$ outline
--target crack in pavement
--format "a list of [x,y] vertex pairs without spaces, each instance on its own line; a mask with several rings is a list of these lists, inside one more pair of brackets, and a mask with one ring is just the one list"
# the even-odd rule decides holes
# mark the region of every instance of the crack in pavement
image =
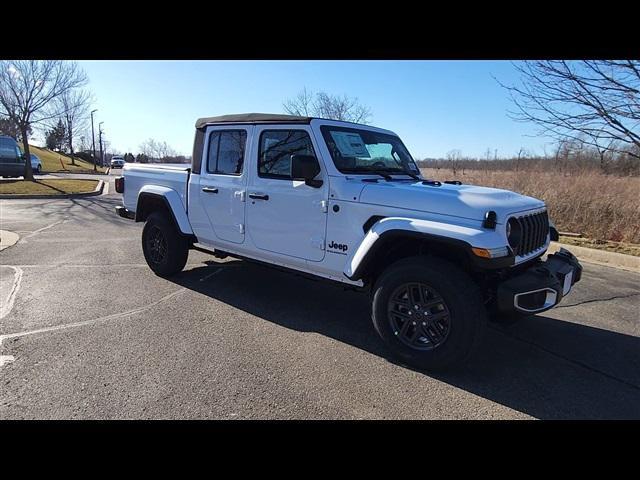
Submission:
[[[77,322],[41,328],[33,330],[13,333],[11,334],[0,334],[0,350],[4,340],[21,337],[34,334],[43,333],[79,327],[109,320],[131,316],[135,314],[144,312],[188,290],[185,286],[149,304],[126,311],[105,316]],[[0,358],[0,367],[15,361],[14,357],[10,355],[2,355]],[[219,268],[213,272],[201,278],[200,281],[206,280],[223,270]]]
[[18,243],[21,244],[28,243],[27,239],[32,237],[44,231],[54,227],[67,221],[69,217],[66,217],[61,220],[55,222],[32,232],[31,234],[27,235],[21,239],[20,239]]
[[579,302],[574,304],[562,305],[558,305],[553,308],[565,308],[577,306],[589,303],[604,302],[619,299],[629,298],[635,296],[639,296],[640,292],[638,293],[634,293],[626,295],[621,295],[603,299],[592,299]]
[[[162,297],[158,300],[147,305],[126,311],[105,316],[77,322],[36,329],[28,331],[0,335],[0,349],[4,340],[42,333],[44,333],[72,328],[79,327],[114,319],[127,317],[150,309],[186,291],[186,288],[182,288]],[[11,357],[11,361],[13,361],[13,357]]]
[[23,274],[23,271],[20,267],[7,265],[0,265],[2,267],[6,267],[11,268],[14,272],[14,278],[9,294],[6,299],[0,307],[0,319],[2,319],[8,315],[11,311],[13,307],[15,299],[20,288]]
[[499,328],[491,326],[491,329],[500,333],[507,337],[534,347],[538,348],[546,353],[570,363],[583,368],[593,373],[599,374],[630,387],[636,390],[640,391],[640,386],[626,380],[619,378],[604,371],[598,369],[578,360],[573,359],[549,349],[537,343],[509,333]]

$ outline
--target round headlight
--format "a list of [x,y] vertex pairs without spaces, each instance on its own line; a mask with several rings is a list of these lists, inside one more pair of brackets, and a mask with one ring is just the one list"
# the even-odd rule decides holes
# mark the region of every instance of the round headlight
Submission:
[[506,230],[508,243],[515,251],[519,246],[522,239],[522,229],[520,224],[517,219],[512,217],[508,220]]

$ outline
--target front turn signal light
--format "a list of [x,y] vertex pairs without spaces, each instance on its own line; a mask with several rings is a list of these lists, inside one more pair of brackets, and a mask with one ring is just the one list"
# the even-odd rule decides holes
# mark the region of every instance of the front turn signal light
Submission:
[[507,247],[503,247],[492,249],[487,249],[475,247],[472,247],[472,252],[477,256],[483,258],[498,258],[508,256],[509,252]]

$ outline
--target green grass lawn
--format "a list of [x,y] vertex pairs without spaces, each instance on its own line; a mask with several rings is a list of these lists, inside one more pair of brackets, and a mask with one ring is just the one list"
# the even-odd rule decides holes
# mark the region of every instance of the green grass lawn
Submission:
[[[30,151],[41,159],[43,173],[44,172],[50,172],[67,171],[79,173],[94,173],[93,164],[82,160],[76,157],[75,160],[75,165],[72,165],[70,156],[42,148],[30,145]],[[98,166],[97,171],[101,173],[106,172],[106,169]]]
[[47,179],[34,182],[19,180],[8,180],[0,182],[0,194],[37,195],[48,195],[84,193],[94,191],[98,183],[98,180]]

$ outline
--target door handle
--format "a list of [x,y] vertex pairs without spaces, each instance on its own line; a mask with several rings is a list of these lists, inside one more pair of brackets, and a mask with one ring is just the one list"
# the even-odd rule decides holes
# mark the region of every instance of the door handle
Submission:
[[249,193],[249,198],[253,199],[268,200],[269,200],[269,195],[265,194],[255,193]]
[[218,193],[218,188],[204,187],[202,189],[203,192],[210,193]]

